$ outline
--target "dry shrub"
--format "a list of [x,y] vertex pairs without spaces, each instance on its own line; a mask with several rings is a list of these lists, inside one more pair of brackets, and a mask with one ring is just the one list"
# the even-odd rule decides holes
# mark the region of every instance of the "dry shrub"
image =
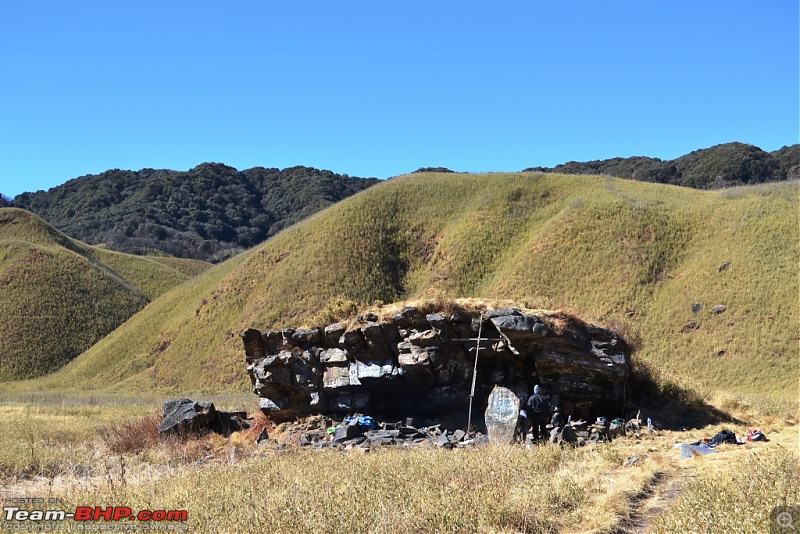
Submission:
[[160,413],[152,413],[141,418],[111,424],[101,429],[100,434],[103,441],[114,454],[139,452],[156,446],[160,442],[158,430],[161,419]]
[[546,319],[551,329],[556,335],[561,336],[565,333],[569,326],[577,322],[582,323],[582,321],[575,316],[560,309],[549,316]]
[[255,415],[254,420],[250,423],[250,427],[243,434],[247,435],[249,439],[255,440],[265,428],[270,435],[274,430],[275,426],[271,420],[267,416],[260,412]]
[[451,315],[456,309],[456,300],[438,289],[430,298],[421,303],[418,307],[421,312],[425,314],[437,313],[441,313],[445,315]]
[[320,310],[312,322],[316,324],[331,324],[336,322],[343,321],[356,314],[358,310],[358,304],[355,302],[343,296],[336,296],[330,298],[323,309]]

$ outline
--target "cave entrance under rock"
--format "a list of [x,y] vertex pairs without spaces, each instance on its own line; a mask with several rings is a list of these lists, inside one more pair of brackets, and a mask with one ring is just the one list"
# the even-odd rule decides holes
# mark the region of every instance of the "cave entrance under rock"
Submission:
[[476,351],[479,347],[472,424],[481,430],[488,397],[496,384],[515,392],[523,405],[537,383],[543,386],[564,412],[578,418],[623,416],[630,365],[628,345],[615,333],[557,312],[527,311],[515,308],[479,312],[425,313],[414,307],[407,307],[381,320],[363,320],[354,327],[342,323],[302,330],[260,331],[251,328],[241,333],[254,392],[261,397],[261,407],[275,422],[317,413],[333,417],[362,412],[388,421],[411,417],[421,421],[451,421],[459,427],[466,428]]

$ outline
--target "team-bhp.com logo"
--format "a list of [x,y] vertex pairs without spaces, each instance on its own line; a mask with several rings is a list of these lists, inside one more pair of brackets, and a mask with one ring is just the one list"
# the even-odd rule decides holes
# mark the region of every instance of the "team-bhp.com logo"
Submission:
[[187,521],[188,514],[187,510],[140,510],[135,512],[129,507],[124,506],[112,507],[100,507],[78,506],[73,513],[62,510],[52,510],[24,509],[17,506],[3,506],[3,520],[20,523],[65,521],[69,520],[81,522],[104,521],[108,522],[129,521],[168,523],[182,523]]

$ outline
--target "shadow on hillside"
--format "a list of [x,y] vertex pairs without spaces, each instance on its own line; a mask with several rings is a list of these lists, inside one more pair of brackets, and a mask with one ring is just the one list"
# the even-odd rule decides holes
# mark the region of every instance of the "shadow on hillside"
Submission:
[[681,430],[697,428],[726,423],[741,425],[745,422],[705,402],[697,392],[678,385],[667,379],[662,379],[648,366],[641,362],[636,362],[630,381],[631,401],[634,413],[628,413],[628,418],[636,416],[635,410],[641,410],[641,418],[650,417],[659,428],[670,430]]

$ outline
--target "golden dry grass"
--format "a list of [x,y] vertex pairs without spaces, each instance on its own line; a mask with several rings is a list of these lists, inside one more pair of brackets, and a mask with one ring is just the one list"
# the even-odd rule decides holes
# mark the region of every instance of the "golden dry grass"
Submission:
[[[34,433],[22,430],[2,436],[2,496],[34,496],[63,498],[67,511],[77,506],[130,506],[134,509],[189,510],[189,532],[625,532],[647,527],[657,532],[692,531],[763,531],[773,502],[797,503],[798,428],[796,420],[750,419],[766,432],[771,442],[721,447],[718,455],[681,459],[672,444],[710,436],[723,427],[719,425],[686,432],[659,431],[575,449],[552,446],[502,446],[457,450],[387,447],[372,452],[313,450],[269,444],[259,448],[253,443],[258,428],[226,438],[214,435],[185,440],[169,440],[115,453],[107,432],[113,422],[119,428],[134,428],[151,420],[154,401],[138,403],[121,399],[75,399],[15,401],[9,398],[0,406],[4,418],[15,430],[29,424]],[[743,437],[746,425],[726,425]],[[242,401],[232,398],[221,408]]]

